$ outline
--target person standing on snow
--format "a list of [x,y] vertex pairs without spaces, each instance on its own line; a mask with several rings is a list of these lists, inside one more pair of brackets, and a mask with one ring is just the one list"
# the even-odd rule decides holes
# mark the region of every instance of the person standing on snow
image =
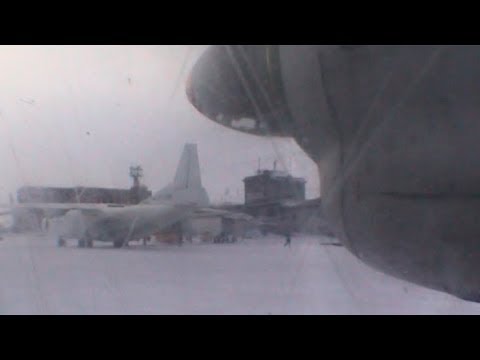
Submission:
[[286,237],[286,243],[285,241],[284,247],[291,247],[291,234],[289,230],[287,230],[285,235]]

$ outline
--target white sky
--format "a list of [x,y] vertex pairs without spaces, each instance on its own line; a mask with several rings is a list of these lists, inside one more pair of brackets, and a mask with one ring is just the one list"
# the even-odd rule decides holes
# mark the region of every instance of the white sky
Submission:
[[[307,178],[307,197],[317,197],[319,187],[316,166],[292,140],[268,139],[238,133],[215,124],[198,113],[188,102],[185,95],[185,77],[204,46],[163,46],[0,46],[0,163],[2,176],[0,180],[0,203],[7,202],[9,193],[15,194],[17,187],[24,185],[53,186],[93,186],[129,188],[132,184],[127,172],[130,165],[142,164],[145,174],[144,183],[154,191],[166,185],[172,179],[184,142],[194,142],[198,144],[203,183],[213,201],[243,201],[243,178],[254,173],[260,159],[262,166],[271,168],[275,158],[296,176]],[[229,189],[230,195],[225,197],[225,190]]]

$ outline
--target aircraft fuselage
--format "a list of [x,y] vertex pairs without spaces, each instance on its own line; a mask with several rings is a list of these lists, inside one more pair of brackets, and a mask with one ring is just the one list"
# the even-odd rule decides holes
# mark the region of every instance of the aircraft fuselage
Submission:
[[94,213],[90,214],[76,210],[72,210],[61,219],[61,230],[58,235],[63,238],[73,238],[85,241],[93,241],[110,242],[116,244],[126,244],[131,240],[139,240],[160,231],[164,230],[172,225],[185,219],[191,211],[191,207],[175,205],[158,204],[156,205],[142,205],[103,209],[101,213]]

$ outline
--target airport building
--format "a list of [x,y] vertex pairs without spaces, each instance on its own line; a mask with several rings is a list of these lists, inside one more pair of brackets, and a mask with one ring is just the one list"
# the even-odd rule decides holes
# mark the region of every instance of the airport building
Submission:
[[243,211],[250,215],[262,220],[264,224],[264,232],[285,232],[287,231],[327,235],[331,236],[332,234],[328,227],[323,214],[321,203],[321,199],[306,200],[305,179],[291,176],[289,173],[275,170],[259,170],[256,175],[244,178],[245,202],[243,207]]
[[305,200],[305,187],[306,181],[302,178],[296,178],[285,172],[274,170],[259,170],[256,175],[247,177],[243,180],[245,188],[245,205],[256,205],[264,203],[278,202],[286,200],[303,201]]
[[136,204],[145,199],[151,196],[151,191],[144,187],[125,189],[87,187],[61,188],[63,187],[39,187],[25,186],[17,190],[17,200],[19,204],[26,203],[90,203],[97,204],[101,203],[116,204]]

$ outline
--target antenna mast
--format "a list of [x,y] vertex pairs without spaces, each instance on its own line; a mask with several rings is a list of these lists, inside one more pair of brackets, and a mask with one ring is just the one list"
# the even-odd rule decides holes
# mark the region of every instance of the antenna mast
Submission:
[[133,187],[135,188],[139,188],[140,186],[140,178],[144,177],[143,176],[143,170],[141,166],[130,166],[130,176],[133,180]]

